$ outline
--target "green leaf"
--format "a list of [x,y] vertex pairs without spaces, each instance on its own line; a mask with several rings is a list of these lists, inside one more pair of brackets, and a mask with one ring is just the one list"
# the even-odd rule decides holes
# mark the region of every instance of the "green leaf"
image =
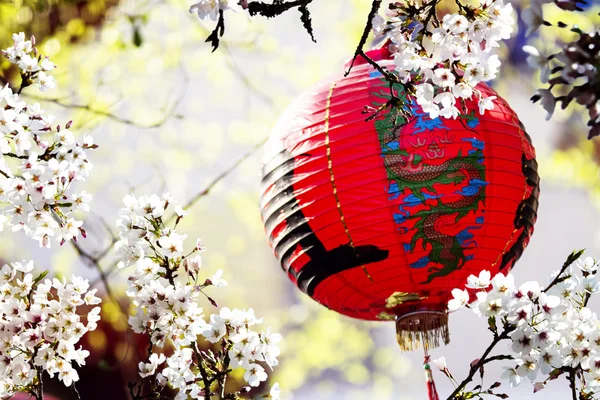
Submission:
[[555,369],[550,373],[550,377],[549,380],[553,380],[558,378],[558,377],[564,373],[565,372],[561,369]]
[[586,249],[580,249],[582,250],[573,251],[568,257],[563,266],[564,269],[572,264],[584,254],[585,250]]
[[49,271],[47,270],[41,273],[35,278],[33,282],[33,286],[35,286],[43,279],[48,275]]
[[495,316],[490,316],[488,319],[488,324],[489,330],[495,334],[497,334],[497,329],[496,320]]
[[133,37],[133,44],[137,47],[141,47],[141,46],[143,43],[143,39],[141,31],[138,26],[134,26]]

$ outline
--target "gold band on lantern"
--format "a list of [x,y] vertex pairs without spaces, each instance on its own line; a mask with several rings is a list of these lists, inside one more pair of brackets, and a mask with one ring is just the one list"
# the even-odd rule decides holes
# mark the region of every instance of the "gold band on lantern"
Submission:
[[[325,136],[326,154],[328,162],[328,168],[334,196],[339,214],[342,223],[350,245],[354,250],[355,246],[345,220],[338,194],[333,171],[331,154],[329,130],[330,109],[332,94],[337,83],[335,80],[331,86],[328,95],[326,105],[324,127]],[[361,265],[362,268],[369,280],[373,281],[365,265]]]
[[450,340],[448,326],[448,313],[440,311],[418,311],[406,314],[397,317],[396,321],[397,341],[402,351],[410,351],[418,349],[422,347],[426,350],[433,348],[439,347],[441,343],[448,344]]

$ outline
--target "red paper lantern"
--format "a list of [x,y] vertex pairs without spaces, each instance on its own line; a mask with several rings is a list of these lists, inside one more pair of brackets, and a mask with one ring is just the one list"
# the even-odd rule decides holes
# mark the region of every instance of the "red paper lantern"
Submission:
[[[281,117],[266,147],[261,203],[262,215],[270,243],[284,270],[298,287],[324,306],[348,316],[368,320],[396,320],[399,342],[405,350],[425,341],[427,347],[437,346],[440,339],[448,343],[446,305],[452,289],[464,285],[468,276],[484,270],[507,273],[522,253],[532,234],[538,205],[539,183],[534,148],[515,112],[485,83],[478,86],[484,97],[497,96],[494,109],[480,116],[477,100],[469,100],[458,119],[431,119],[413,102],[410,106],[412,116],[406,122],[396,108],[386,108],[370,121],[364,107],[375,109],[390,100],[389,86],[380,73],[360,58],[348,76],[340,76],[317,85],[300,96]],[[368,53],[385,68],[393,69],[393,64],[384,48]]]

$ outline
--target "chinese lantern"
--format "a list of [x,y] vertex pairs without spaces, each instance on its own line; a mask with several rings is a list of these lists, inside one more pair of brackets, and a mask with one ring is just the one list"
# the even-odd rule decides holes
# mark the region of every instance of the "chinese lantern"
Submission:
[[[279,120],[265,150],[261,203],[262,218],[272,247],[283,269],[299,288],[319,303],[341,314],[366,320],[396,320],[398,344],[406,351],[421,345],[427,349],[449,341],[446,306],[452,289],[463,285],[469,275],[485,270],[507,273],[521,255],[531,236],[538,206],[539,180],[534,148],[516,114],[499,95],[483,83],[477,86],[484,97],[496,96],[493,109],[480,116],[477,99],[467,100],[457,119],[431,118],[412,100],[408,119],[393,107],[381,108],[391,97],[389,85],[381,74],[359,58],[348,76],[339,76],[317,85],[296,99]],[[387,50],[378,48],[367,53],[384,68],[394,69]],[[377,114],[364,113],[365,109],[381,109]]]

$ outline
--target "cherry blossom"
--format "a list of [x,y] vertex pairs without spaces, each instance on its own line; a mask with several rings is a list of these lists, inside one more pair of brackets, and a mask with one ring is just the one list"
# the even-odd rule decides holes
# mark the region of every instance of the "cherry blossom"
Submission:
[[13,46],[1,51],[8,59],[12,63],[18,66],[21,71],[22,87],[28,86],[34,83],[39,83],[41,92],[55,87],[54,78],[47,73],[57,68],[53,62],[39,54],[38,50],[35,46],[35,39],[32,35],[31,40],[25,40],[25,34],[22,32],[12,34]]
[[453,289],[451,294],[455,297],[449,301],[448,306],[449,311],[455,311],[467,305],[469,301],[469,293],[465,290]]
[[498,47],[501,40],[509,39],[513,30],[514,18],[511,4],[500,0],[494,1],[482,1],[474,13],[472,8],[462,6],[457,13],[444,15],[441,22],[432,17],[436,12],[436,3],[415,7],[413,3],[393,2],[387,15],[388,21],[384,24],[380,15],[374,19],[374,35],[387,37],[390,43],[390,48],[394,54],[395,72],[403,83],[413,85],[416,102],[433,119],[439,117],[455,119],[459,114],[458,99],[466,100],[476,96],[481,114],[493,109],[495,97],[482,98],[480,91],[475,87],[478,83],[491,80],[496,77],[501,64],[496,54],[491,54],[494,49]]
[[[82,143],[77,142],[70,128],[70,122],[63,126],[53,126],[54,117],[42,110],[39,104],[29,105],[7,85],[0,89],[0,151],[2,155],[0,162],[0,199],[3,204],[3,216],[0,224],[11,226],[13,231],[22,231],[28,236],[38,241],[41,247],[50,247],[52,239],[60,244],[86,234],[82,222],[72,217],[72,212],[77,210],[88,211],[91,197],[87,192],[72,192],[78,181],[85,181],[92,167],[87,158],[86,150],[96,148],[91,137],[84,136]],[[55,86],[52,76],[47,73],[56,67],[49,59],[38,54],[32,40],[26,42],[24,33],[13,34],[14,45],[3,51],[4,55],[21,69],[22,89],[34,83],[39,83],[40,90],[44,91]]]
[[[187,214],[170,195],[137,196],[126,195],[117,225],[120,229],[119,240],[116,245],[120,268],[130,267],[134,270],[128,280],[129,286],[127,293],[137,310],[129,318],[129,324],[135,333],[149,336],[151,354],[148,360],[139,363],[139,375],[150,384],[137,386],[139,391],[150,386],[151,393],[158,394],[167,384],[178,391],[176,399],[203,398],[211,383],[215,382],[223,387],[226,376],[208,372],[217,370],[217,366],[206,368],[213,363],[224,363],[244,370],[244,378],[249,386],[257,386],[268,378],[265,367],[272,368],[278,364],[280,334],[267,330],[259,333],[252,328],[261,323],[262,319],[256,317],[253,309],[242,310],[225,307],[205,318],[204,311],[199,305],[203,296],[215,307],[217,303],[205,293],[205,289],[223,287],[228,284],[223,278],[223,270],[218,270],[208,279],[199,277],[203,270],[201,254],[205,249],[199,240],[190,252],[184,251],[187,235],[176,232],[177,223]],[[198,345],[202,339],[221,347],[223,359],[217,361],[212,353],[208,354],[198,349],[206,347]],[[168,226],[166,215],[170,208],[174,210],[174,226]],[[162,351],[168,346],[175,350],[168,356]]]
[[74,363],[81,367],[90,353],[76,345],[85,334],[96,329],[99,318],[100,307],[94,307],[87,314],[78,312],[78,307],[98,305],[102,300],[95,296],[96,289],[89,291],[89,284],[87,280],[73,276],[70,280],[44,279],[46,272],[35,277],[32,273],[34,268],[32,260],[3,265],[0,276],[0,291],[0,356],[5,366],[0,372],[0,397],[7,398],[19,390],[34,394],[44,371],[51,377],[56,376],[66,386],[70,386],[79,379]]
[[[566,374],[574,388],[587,399],[600,392],[600,323],[596,313],[586,306],[592,296],[600,291],[600,285],[597,280],[598,262],[590,256],[578,261],[583,251],[572,254],[562,268],[550,276],[549,283],[545,288],[536,281],[527,281],[516,288],[513,275],[498,274],[490,281],[490,272],[482,271],[478,276],[472,275],[467,279],[466,290],[456,288],[452,292],[453,297],[448,304],[448,310],[453,311],[466,306],[476,314],[487,319],[496,343],[500,340],[511,340],[511,352],[499,359],[512,359],[512,365],[506,367],[502,376],[512,386],[520,385],[525,380],[533,381],[535,392],[542,390],[548,381],[562,374]],[[470,292],[475,290],[476,300],[469,305]],[[578,377],[585,377],[576,388]],[[492,288],[486,292],[491,282]],[[448,368],[442,363],[442,368]]]
[[[543,14],[543,5],[551,2],[547,0],[531,0],[531,6],[523,11],[522,18],[528,26],[528,33],[534,32],[542,26],[556,26],[567,31],[572,40],[563,44],[560,50],[551,49],[552,54],[547,56],[533,46],[527,45],[522,49],[529,54],[528,63],[532,68],[541,70],[540,78],[542,83],[548,83],[548,88],[538,90],[531,100],[535,102],[541,101],[542,106],[548,112],[547,119],[551,118],[557,103],[561,103],[561,108],[565,109],[574,101],[587,109],[589,130],[588,139],[600,135],[600,99],[598,93],[598,63],[600,48],[600,32],[596,26],[588,32],[584,31],[577,25],[570,26],[561,21],[554,24],[545,20]],[[564,10],[573,11],[583,11],[577,0],[553,0],[554,5]]]

